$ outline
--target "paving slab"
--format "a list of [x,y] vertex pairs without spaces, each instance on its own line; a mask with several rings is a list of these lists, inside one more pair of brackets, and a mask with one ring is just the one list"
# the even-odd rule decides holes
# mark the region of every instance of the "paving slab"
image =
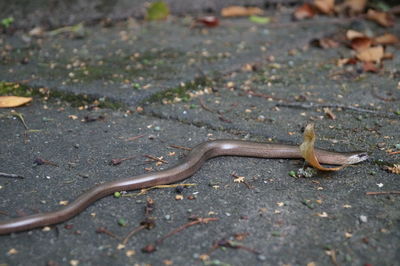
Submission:
[[[239,249],[218,249],[210,254],[210,261],[238,265],[246,262],[253,265],[331,263],[331,258],[326,255],[327,250],[335,250],[338,262],[346,264],[391,264],[398,259],[398,202],[396,196],[366,196],[365,191],[396,189],[399,177],[384,171],[372,161],[334,173],[321,173],[310,179],[289,177],[288,172],[303,167],[300,160],[267,160],[251,158],[224,157],[211,160],[185,183],[196,183],[194,187],[185,188],[182,193],[185,199],[177,201],[175,189],[158,189],[141,196],[116,198],[109,196],[95,203],[78,216],[49,230],[35,230],[1,237],[1,263],[8,265],[24,265],[28,260],[36,266],[54,262],[59,265],[68,264],[96,265],[136,263],[158,265],[170,260],[177,265],[200,264],[199,255],[210,252],[214,242],[224,239],[231,239],[262,253],[258,255]],[[3,219],[57,209],[63,201],[70,201],[93,185],[146,172],[148,168],[158,171],[176,163],[186,152],[171,148],[170,144],[192,147],[196,144],[211,138],[239,138],[237,136],[203,127],[199,127],[141,115],[130,115],[112,110],[82,111],[62,103],[44,102],[37,98],[32,105],[17,110],[22,113],[29,128],[41,130],[26,134],[20,121],[2,110],[1,153],[2,171],[22,175],[25,179],[1,179],[1,208]],[[119,241],[107,235],[95,233],[99,227],[106,227],[117,236],[124,236],[141,222],[144,216],[143,210],[148,196],[155,201],[156,228],[140,232],[127,243],[124,249],[118,249]],[[192,227],[164,241],[153,254],[142,253],[141,248],[187,222],[190,215],[219,218],[218,221]],[[354,146],[364,147],[364,132],[355,126],[338,131],[322,130],[323,137],[333,136],[353,142]],[[169,163],[158,166],[153,162],[146,162],[145,154],[164,157]],[[252,189],[233,181],[232,172],[245,177]],[[136,156],[116,167],[109,164],[112,159]],[[49,160],[59,165],[34,165],[37,158]],[[94,118],[101,116],[101,121],[83,122],[87,116]],[[385,134],[394,134],[388,125],[380,129]],[[374,152],[373,159],[385,158],[382,153]],[[126,219],[127,226],[117,225],[120,218]],[[235,240],[234,234],[244,234],[244,240]],[[133,136],[144,136],[130,141]],[[324,129],[330,124],[322,123]],[[334,145],[338,149],[343,145]],[[382,189],[378,185],[384,184]]]
[[[285,12],[278,18],[282,26],[269,29],[268,26],[255,24],[247,19],[223,20],[220,27],[210,29],[202,27],[193,27],[193,19],[172,18],[165,22],[144,23],[130,20],[111,27],[94,26],[85,28],[82,36],[59,34],[54,36],[48,32],[41,38],[32,37],[21,31],[9,38],[2,38],[2,62],[0,66],[0,79],[7,81],[24,81],[31,86],[37,87],[56,88],[61,91],[105,97],[135,106],[151,95],[174,88],[195,78],[209,76],[213,77],[239,69],[245,64],[263,60],[270,55],[286,54],[289,50],[301,47],[307,44],[311,38],[315,38],[324,34],[328,34],[325,23],[329,23],[329,18],[321,18],[321,23],[310,26],[284,26],[291,18],[289,10]],[[300,28],[303,35],[297,35]]]
[[[12,16],[14,20],[13,26],[31,29],[35,26],[43,26],[48,28],[52,28],[84,22],[91,23],[101,20],[118,20],[125,19],[129,17],[142,18],[146,17],[146,10],[150,3],[158,1],[136,0],[125,0],[111,1],[93,0],[89,2],[84,0],[76,0],[72,1],[66,0],[58,0],[51,3],[45,0],[27,1],[23,0],[11,1],[4,1],[0,2],[0,17],[4,18]],[[183,16],[190,14],[219,14],[222,8],[233,5],[258,7],[265,8],[274,7],[277,5],[285,5],[290,6],[302,2],[298,0],[220,0],[216,1],[204,0],[200,0],[194,1],[189,4],[184,0],[164,0],[168,5],[171,13],[174,15]]]
[[[294,178],[289,174],[305,166],[302,160],[263,159],[235,157],[213,158],[184,183],[196,185],[181,189],[169,188],[149,190],[145,195],[130,194],[119,198],[109,196],[96,202],[79,215],[58,225],[0,237],[0,264],[9,265],[241,265],[397,265],[399,260],[400,222],[398,194],[367,195],[366,192],[399,191],[399,175],[387,171],[385,166],[398,163],[398,154],[389,154],[399,143],[399,55],[396,49],[388,48],[395,58],[384,62],[384,69],[377,74],[361,73],[357,66],[337,67],[337,58],[352,56],[347,46],[324,51],[309,45],[311,39],[326,35],[339,34],[353,26],[331,18],[317,17],[318,22],[290,23],[290,11],[275,14],[276,24],[258,26],[247,19],[222,20],[221,26],[213,29],[190,28],[191,22],[180,18],[173,18],[163,23],[123,22],[112,27],[90,26],[83,38],[60,35],[35,38],[18,31],[14,36],[2,35],[0,77],[3,90],[19,82],[22,89],[33,88],[33,103],[15,110],[5,109],[0,110],[0,172],[22,175],[24,179],[0,179],[0,213],[2,220],[57,209],[96,184],[167,168],[177,163],[188,152],[171,146],[193,147],[206,140],[224,138],[295,144],[301,143],[303,127],[310,121],[317,123],[318,147],[339,151],[364,150],[370,152],[370,161],[335,172],[319,172],[311,178]],[[123,248],[115,237],[95,231],[104,228],[119,237],[124,237],[143,221],[147,197],[154,200],[155,229],[139,231]],[[142,249],[188,222],[191,216],[219,218],[215,221],[189,227],[164,240],[154,253],[143,253]],[[369,23],[357,22],[357,26],[378,35],[385,31]],[[169,163],[150,162],[145,155],[161,157]],[[235,182],[232,173],[245,178],[247,184]],[[115,166],[109,161],[122,158],[130,158]],[[46,159],[57,165],[37,165]],[[17,114],[23,114],[26,129]],[[399,29],[397,24],[391,31],[397,34]],[[114,108],[103,108],[102,103]],[[226,246],[215,248],[216,243]]]

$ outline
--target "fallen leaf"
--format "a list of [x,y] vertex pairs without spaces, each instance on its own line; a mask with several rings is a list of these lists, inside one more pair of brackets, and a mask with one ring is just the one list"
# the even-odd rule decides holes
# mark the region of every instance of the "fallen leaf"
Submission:
[[351,41],[352,40],[355,38],[367,37],[366,35],[360,32],[353,30],[348,30],[346,33],[346,38]]
[[384,53],[383,58],[382,56],[382,60],[391,59],[393,59],[394,55],[391,53]]
[[399,40],[395,35],[388,33],[385,34],[374,38],[374,42],[378,44],[386,45],[395,44],[399,42]]
[[336,119],[336,116],[330,108],[323,108],[324,113],[331,119],[334,120]]
[[245,177],[243,176],[238,176],[238,177],[234,179],[234,183],[243,183],[245,179]]
[[318,47],[323,49],[336,48],[339,46],[339,42],[336,41],[332,39],[328,38],[323,38],[319,39],[315,39],[311,41],[311,45]]
[[400,174],[400,164],[393,164],[393,167],[386,166],[385,169],[391,173],[398,174]]
[[126,254],[127,257],[130,257],[136,254],[136,251],[134,250],[127,250],[125,254]]
[[394,20],[392,16],[389,13],[385,12],[381,12],[371,9],[369,9],[366,18],[374,21],[378,24],[384,27],[392,27],[394,24]]
[[149,20],[163,20],[167,18],[170,12],[168,5],[163,1],[159,1],[151,3],[147,10],[147,14],[146,19]]
[[269,17],[265,17],[253,15],[249,17],[249,20],[252,22],[259,24],[267,24],[269,23],[271,19]]
[[14,255],[18,253],[18,252],[15,248],[11,248],[7,253],[9,255]]
[[245,239],[249,236],[249,233],[236,233],[234,236],[235,240],[239,241],[243,241]]
[[310,165],[319,170],[326,171],[336,171],[342,169],[344,166],[328,168],[321,166],[316,156],[314,148],[314,145],[316,137],[314,129],[314,124],[312,123],[307,125],[304,131],[304,140],[302,144],[300,146],[300,151],[302,156]]
[[329,215],[325,212],[321,212],[323,213],[317,213],[316,215],[322,218],[327,218],[328,216]]
[[64,205],[64,206],[68,205],[69,202],[66,200],[64,201],[60,201],[59,203],[60,205]]
[[10,96],[0,96],[0,108],[8,108],[21,106],[28,103],[32,101],[32,98],[30,97],[11,96]]
[[334,0],[314,0],[314,5],[318,10],[319,11],[324,14],[329,14],[333,13],[334,9]]
[[183,195],[176,195],[175,198],[175,200],[183,200],[184,196],[183,198]]
[[198,17],[197,22],[201,23],[206,26],[209,27],[215,27],[219,25],[219,19],[217,17],[213,16],[205,16],[200,18],[199,19]]
[[221,11],[221,15],[224,17],[231,17],[246,16],[257,15],[261,15],[263,14],[263,10],[257,7],[252,7],[234,6],[228,6],[230,7],[223,8]]
[[117,246],[117,250],[120,250],[125,248],[126,246],[123,244],[119,243]]
[[368,48],[372,45],[372,39],[368,37],[356,37],[351,40],[351,48],[356,51],[358,52],[364,50]]
[[311,18],[316,14],[316,12],[315,10],[310,4],[306,3],[296,9],[293,14],[293,17],[297,20],[301,20]]
[[353,236],[352,233],[346,232],[344,233],[346,234],[344,234],[346,238],[351,238]]
[[371,72],[375,73],[379,72],[379,68],[377,67],[375,63],[371,62],[363,62],[362,68],[363,70],[363,72]]
[[384,50],[383,46],[375,46],[377,47],[372,47],[359,51],[356,55],[357,59],[358,59],[363,62],[375,62],[379,63],[382,59],[384,55]]

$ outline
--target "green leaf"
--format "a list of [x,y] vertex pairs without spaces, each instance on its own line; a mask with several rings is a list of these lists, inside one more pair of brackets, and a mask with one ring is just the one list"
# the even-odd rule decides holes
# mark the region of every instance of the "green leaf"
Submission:
[[162,20],[167,18],[170,12],[168,5],[163,1],[159,1],[151,4],[150,5],[147,10],[147,20]]
[[6,28],[10,27],[13,22],[14,22],[14,18],[12,17],[8,17],[1,20],[1,25]]
[[265,17],[253,15],[249,17],[249,20],[252,22],[259,24],[267,24],[269,23],[271,19],[269,17]]
[[123,218],[119,218],[121,219],[118,219],[118,224],[121,226],[126,226],[128,222],[127,221],[127,220]]

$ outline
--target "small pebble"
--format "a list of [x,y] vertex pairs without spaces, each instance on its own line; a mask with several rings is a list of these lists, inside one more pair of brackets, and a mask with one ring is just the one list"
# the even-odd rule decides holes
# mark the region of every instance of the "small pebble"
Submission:
[[172,217],[168,214],[164,216],[165,220],[170,220],[171,218]]
[[359,219],[361,222],[366,223],[367,221],[367,216],[363,215],[360,215]]
[[265,116],[261,115],[260,114],[257,118],[257,121],[262,122],[266,121],[265,120]]
[[181,194],[183,192],[184,188],[183,186],[178,186],[175,188],[175,192],[179,194]]
[[261,261],[265,261],[267,259],[265,255],[259,255],[258,254],[257,259]]

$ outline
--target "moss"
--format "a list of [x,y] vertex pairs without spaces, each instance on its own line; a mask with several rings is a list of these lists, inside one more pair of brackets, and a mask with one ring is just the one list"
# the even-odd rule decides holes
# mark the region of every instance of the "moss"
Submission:
[[103,98],[99,99],[95,97],[80,94],[76,94],[41,88],[34,88],[23,85],[18,83],[10,82],[0,82],[0,95],[9,95],[29,97],[36,96],[46,100],[57,99],[70,103],[74,107],[89,105],[93,104],[94,101],[98,101],[97,107],[117,110],[115,109],[121,109],[127,106],[119,102],[113,101]]
[[202,77],[186,83],[182,86],[171,88],[165,91],[162,91],[158,93],[154,94],[144,101],[149,103],[160,102],[163,100],[172,100],[176,98],[178,98],[182,99],[182,101],[186,102],[190,100],[190,97],[189,92],[194,91],[200,90],[204,88],[213,84],[213,81],[209,79],[206,77]]
[[0,84],[0,95],[3,96],[10,95],[17,96],[30,97],[34,95],[34,90],[31,88],[21,84],[12,82],[5,82],[1,81]]

